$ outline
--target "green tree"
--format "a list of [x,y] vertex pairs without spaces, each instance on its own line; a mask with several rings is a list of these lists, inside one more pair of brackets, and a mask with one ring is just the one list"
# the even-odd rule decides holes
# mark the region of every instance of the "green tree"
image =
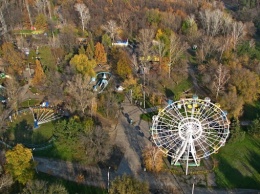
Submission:
[[112,41],[109,35],[108,34],[104,34],[102,37],[102,44],[103,44],[106,51],[106,53],[111,46],[112,44]]
[[83,45],[81,45],[78,51],[79,54],[86,54],[86,53],[85,49]]
[[94,69],[96,66],[96,61],[92,59],[93,60],[89,60],[87,56],[88,55],[82,54],[78,54],[80,55],[74,55],[74,56],[70,61],[70,65],[74,66],[76,70],[80,73],[84,75],[88,75],[92,77],[96,76],[95,75],[95,73]]
[[248,130],[249,134],[250,134],[255,137],[260,137],[260,117],[256,117],[258,118],[254,119],[250,125]]
[[148,183],[142,182],[130,176],[124,175],[121,177],[116,177],[111,184],[111,186],[109,190],[109,193],[114,194],[146,194],[150,193],[149,191],[149,187]]
[[31,149],[26,148],[21,144],[17,144],[12,150],[8,150],[5,155],[6,159],[6,163],[5,168],[7,172],[11,174],[14,179],[23,184],[25,184],[30,180],[33,178],[34,172],[34,167],[35,165],[32,160],[32,153]]
[[103,64],[107,62],[107,55],[105,51],[104,47],[99,41],[95,46],[95,59],[98,64]]
[[233,142],[237,142],[237,141],[239,142],[244,140],[245,136],[245,131],[242,131],[240,123],[238,119],[236,118],[234,118],[231,124],[230,130],[231,136],[230,141]]

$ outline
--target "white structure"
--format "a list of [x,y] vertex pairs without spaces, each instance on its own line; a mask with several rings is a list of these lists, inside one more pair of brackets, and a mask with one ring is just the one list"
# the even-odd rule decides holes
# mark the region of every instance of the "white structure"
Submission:
[[186,165],[186,175],[188,172],[188,165],[199,166],[201,158],[206,158],[213,153],[216,153],[220,147],[225,145],[226,140],[229,134],[229,121],[226,116],[228,114],[220,109],[220,105],[211,103],[209,98],[205,98],[204,100],[200,99],[195,95],[193,98],[177,101],[170,104],[153,117],[152,136],[155,144],[166,154],[171,157],[171,162],[175,165],[182,163]]
[[129,43],[128,42],[128,38],[126,42],[120,41],[119,41],[112,43],[112,46],[116,46],[127,47]]

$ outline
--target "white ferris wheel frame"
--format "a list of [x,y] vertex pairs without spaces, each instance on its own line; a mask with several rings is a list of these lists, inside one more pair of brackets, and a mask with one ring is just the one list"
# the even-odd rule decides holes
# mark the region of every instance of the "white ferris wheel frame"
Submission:
[[196,166],[199,166],[200,159],[205,158],[212,154],[217,152],[220,147],[224,146],[229,134],[229,122],[226,112],[220,109],[220,105],[212,103],[209,98],[200,99],[196,96],[192,98],[182,99],[170,104],[160,111],[159,110],[158,115],[153,117],[153,124],[151,130],[153,141],[158,148],[170,157],[175,165],[182,161],[186,161],[186,175],[188,172],[188,168],[189,162],[194,162]]

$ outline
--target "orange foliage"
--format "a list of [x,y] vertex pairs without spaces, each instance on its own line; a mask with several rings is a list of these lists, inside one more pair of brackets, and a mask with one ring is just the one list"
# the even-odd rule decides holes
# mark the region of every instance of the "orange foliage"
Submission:
[[187,14],[181,10],[178,9],[178,11],[177,9],[175,13],[177,13],[175,14],[181,17],[183,19],[185,19],[187,16]]

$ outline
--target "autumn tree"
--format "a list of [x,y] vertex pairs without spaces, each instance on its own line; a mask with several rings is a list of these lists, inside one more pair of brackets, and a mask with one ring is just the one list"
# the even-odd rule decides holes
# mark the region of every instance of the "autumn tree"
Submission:
[[94,77],[95,76],[95,72],[94,69],[96,65],[96,62],[93,58],[92,60],[88,59],[87,55],[83,54],[78,54],[80,55],[74,55],[74,56],[70,61],[70,65],[74,67],[75,67],[76,70],[83,75]]
[[24,69],[23,57],[21,53],[15,49],[13,44],[8,42],[6,42],[2,44],[2,50],[3,56],[2,56],[4,60],[6,60],[10,65],[10,67],[8,67],[8,72],[10,72],[10,74],[14,74],[11,72],[14,72],[20,74],[21,74]]
[[95,45],[95,59],[98,64],[103,64],[107,62],[107,55],[104,48],[103,44],[99,43],[101,42],[96,42],[98,43]]
[[32,83],[34,85],[42,85],[40,84],[44,83],[45,79],[45,75],[42,67],[41,64],[40,60],[36,60],[35,65],[36,63],[34,78],[33,76]]
[[117,61],[117,66],[116,71],[119,76],[123,79],[126,79],[131,73],[132,75],[132,70],[130,65],[130,61],[127,55],[127,54],[122,51],[121,54],[122,52],[122,54],[118,62]]
[[143,154],[144,163],[147,170],[153,172],[160,172],[162,170],[163,166],[163,152],[156,147],[154,146],[149,146],[144,149]]
[[89,10],[85,4],[83,3],[76,3],[74,7],[75,7],[76,11],[78,11],[80,16],[82,28],[82,31],[84,31],[86,25],[89,21],[90,19],[90,15]]
[[124,194],[128,193],[135,194],[149,194],[149,187],[148,183],[144,182],[141,182],[133,177],[125,175],[121,176],[123,177],[117,177],[112,181],[110,189],[109,188],[109,193],[114,194]]
[[250,103],[257,99],[260,92],[260,83],[259,76],[255,73],[245,68],[239,67],[238,67],[234,69],[233,68],[230,80],[230,81],[236,88],[238,96],[239,95],[243,98],[244,102]]
[[41,14],[37,15],[35,19],[35,23],[34,26],[35,26],[37,30],[46,30],[48,28],[48,24],[46,16],[44,14]]
[[17,144],[12,150],[8,150],[5,155],[6,157],[6,163],[5,168],[7,172],[11,174],[14,179],[23,184],[27,184],[26,183],[33,178],[34,172],[34,167],[35,165],[32,160],[32,153],[31,149],[26,148],[22,145],[21,144]]

